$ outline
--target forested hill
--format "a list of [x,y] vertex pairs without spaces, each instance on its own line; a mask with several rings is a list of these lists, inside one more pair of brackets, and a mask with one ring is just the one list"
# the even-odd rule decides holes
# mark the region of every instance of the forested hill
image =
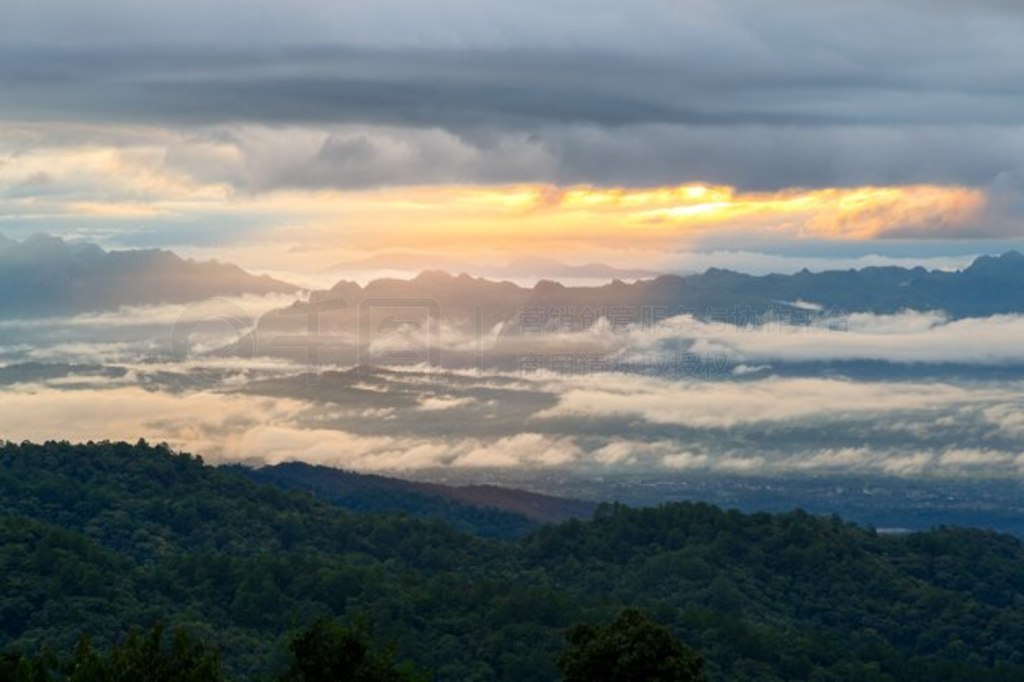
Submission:
[[260,483],[270,484],[288,490],[300,490],[310,492],[336,505],[353,511],[403,513],[423,518],[444,520],[458,528],[486,537],[501,538],[519,537],[536,528],[538,524],[590,517],[596,507],[594,503],[487,485],[455,486],[404,480],[377,475],[365,474],[296,462],[255,469],[241,466],[231,467],[234,471]]
[[1024,680],[1024,552],[1018,540],[990,533],[951,529],[898,537],[883,536],[839,521],[799,513],[746,515],[686,502],[647,510],[603,505],[591,521],[572,521],[539,529],[521,540],[496,541],[465,534],[440,523],[390,515],[352,513],[305,494],[258,484],[232,471],[208,467],[198,459],[142,444],[0,445],[0,646],[29,649],[43,642],[67,652],[84,633],[100,648],[120,639],[130,623],[144,629],[157,621],[183,627],[221,651],[228,670],[239,679],[264,679],[283,665],[287,629],[323,614],[349,620],[367,614],[375,639],[395,642],[401,656],[429,669],[437,680],[558,680],[555,659],[564,646],[563,631],[574,622],[603,620],[627,605],[645,609],[706,658],[708,673],[718,680]]

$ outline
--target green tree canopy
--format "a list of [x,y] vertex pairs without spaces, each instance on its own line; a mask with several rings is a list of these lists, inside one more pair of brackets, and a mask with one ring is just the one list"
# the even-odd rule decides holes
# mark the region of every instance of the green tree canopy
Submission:
[[426,677],[417,673],[411,665],[395,663],[392,649],[374,649],[364,626],[343,627],[332,619],[321,618],[293,636],[289,646],[292,656],[292,662],[289,671],[281,678],[281,682],[425,682]]
[[567,633],[568,647],[559,659],[559,666],[563,673],[565,682],[701,682],[706,679],[703,673],[703,660],[682,643],[666,628],[652,621],[640,609],[623,610],[611,623],[601,626],[582,624],[573,626]]
[[62,660],[45,649],[34,656],[10,653],[0,659],[0,682],[219,682],[225,679],[218,654],[180,628],[168,637],[162,626],[158,625],[144,635],[132,630],[126,639],[103,656],[94,649],[87,638],[79,643],[73,658]]

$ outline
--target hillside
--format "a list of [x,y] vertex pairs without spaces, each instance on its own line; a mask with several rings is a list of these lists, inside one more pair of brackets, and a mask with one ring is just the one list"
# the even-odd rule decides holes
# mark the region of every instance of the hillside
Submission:
[[442,524],[391,515],[350,513],[310,496],[256,484],[236,472],[209,467],[196,458],[145,445],[47,443],[0,446],[0,646],[29,649],[43,642],[66,651],[86,632],[101,647],[121,637],[129,624],[146,627],[158,620],[185,627],[222,651],[230,672],[242,679],[261,678],[281,665],[284,632],[318,615],[371,616],[375,637],[396,643],[402,655],[432,670],[438,680],[552,680],[564,629],[573,622],[604,619],[624,605],[645,608],[708,659],[708,670],[715,680],[1013,680],[1024,676],[1024,548],[1018,540],[990,533],[952,529],[890,538],[832,519],[802,513],[745,515],[700,504],[677,503],[647,510],[603,505],[592,519],[545,527],[518,541],[495,542],[459,532]]
[[193,302],[218,296],[289,294],[297,292],[297,287],[265,276],[255,276],[234,265],[214,262],[199,262],[183,259],[170,251],[160,250],[106,251],[95,245],[70,243],[54,237],[36,235],[21,242],[10,240],[0,241],[0,317],[35,317],[63,315],[115,309],[122,306]]
[[234,470],[253,480],[287,489],[311,492],[325,500],[352,511],[399,513],[445,521],[461,529],[485,536],[498,538],[519,536],[535,528],[538,523],[556,523],[575,518],[588,518],[597,507],[594,503],[490,485],[473,485],[455,486],[405,480],[377,475],[363,474],[326,467],[295,462],[254,469],[238,467]]
[[456,497],[458,489],[309,465],[296,462],[254,469],[246,467],[232,467],[233,471],[256,482],[275,486],[282,489],[308,492],[320,499],[350,511],[368,513],[402,514],[420,518],[444,521],[460,530],[485,537],[498,538],[511,538],[523,536],[537,527],[537,520],[500,504],[503,498],[496,498],[494,504],[465,502]]
[[484,508],[495,508],[518,514],[542,523],[556,523],[577,518],[590,518],[597,505],[591,502],[565,498],[491,485],[479,485],[447,486],[435,484],[420,484],[427,490],[466,505]]

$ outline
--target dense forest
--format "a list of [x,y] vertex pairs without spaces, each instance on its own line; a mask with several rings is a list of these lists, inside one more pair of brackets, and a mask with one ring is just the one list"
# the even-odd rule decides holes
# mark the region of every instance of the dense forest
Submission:
[[184,634],[202,652],[214,652],[229,679],[274,679],[295,665],[295,632],[318,622],[366,623],[367,637],[393,649],[395,657],[435,680],[572,680],[566,638],[601,640],[601,632],[586,624],[607,623],[627,609],[638,608],[703,659],[703,673],[711,680],[1024,680],[1024,547],[1012,537],[949,527],[907,536],[887,536],[840,521],[801,513],[746,515],[701,504],[678,503],[644,510],[603,504],[592,519],[538,527],[520,538],[496,539],[466,532],[444,521],[405,514],[352,512],[306,493],[259,484],[235,470],[207,466],[196,457],[141,443],[0,445],[0,645],[10,661],[39,655],[72,656],[86,637],[97,652],[129,651],[156,624]]

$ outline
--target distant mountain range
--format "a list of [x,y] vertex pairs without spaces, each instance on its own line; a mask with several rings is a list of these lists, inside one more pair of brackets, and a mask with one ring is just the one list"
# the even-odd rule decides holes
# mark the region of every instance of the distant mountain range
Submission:
[[662,272],[639,268],[621,268],[602,263],[590,263],[579,265],[572,265],[550,258],[537,257],[516,259],[503,266],[482,265],[444,256],[409,253],[383,253],[361,260],[345,262],[327,269],[328,273],[352,273],[382,271],[397,271],[420,272],[426,269],[442,270],[450,272],[470,272],[476,275],[502,279],[556,278],[561,279],[635,279],[656,277]]
[[[616,327],[638,324],[687,313],[699,318],[737,324],[756,324],[772,314],[795,322],[816,316],[855,313],[891,314],[906,311],[943,311],[954,319],[1024,312],[1024,255],[1013,250],[1000,256],[982,256],[964,270],[949,272],[922,268],[882,267],[813,273],[806,270],[790,275],[754,276],[716,268],[694,275],[664,275],[631,283],[616,279],[602,286],[570,286],[544,279],[532,287],[439,271],[427,271],[410,280],[378,279],[364,286],[344,280],[328,290],[312,292],[310,300],[263,316],[256,332],[257,348],[264,354],[297,356],[314,346],[331,359],[345,364],[356,360],[355,347],[362,349],[361,361],[376,362],[377,350],[413,345],[430,346],[430,333],[463,333],[467,338],[496,333],[508,338],[536,331],[583,331],[603,318]],[[320,332],[314,341],[306,331],[315,313]]]
[[[1013,250],[999,256],[982,256],[960,272],[894,267],[755,276],[715,268],[693,275],[661,275],[628,283],[615,277],[602,286],[572,286],[548,279],[531,286],[429,269],[410,279],[377,279],[364,286],[344,279],[330,289],[312,292],[309,299],[264,315],[255,334],[257,351],[268,355],[303,356],[315,345],[328,355],[325,359],[346,363],[363,360],[375,361],[374,352],[404,353],[410,347],[434,347],[428,336],[443,329],[473,338],[496,333],[508,338],[534,331],[583,331],[602,318],[619,327],[687,313],[699,318],[741,324],[756,323],[770,313],[786,319],[860,312],[891,314],[906,310],[943,311],[954,319],[1024,312],[1024,255]],[[72,243],[39,234],[19,242],[0,237],[0,317],[37,317],[114,309],[120,306],[187,302],[228,295],[297,294],[298,287],[266,276],[255,276],[232,264],[186,260],[166,250],[106,251],[95,245]],[[624,272],[605,265],[567,266],[543,258],[509,264],[510,271],[563,269],[569,276],[601,278]],[[313,322],[319,327],[318,340],[309,341],[308,330]],[[354,352],[375,346],[368,358]]]
[[0,237],[0,317],[40,317],[116,309],[120,306],[191,302],[218,296],[282,294],[297,293],[297,287],[265,276],[255,276],[232,264],[186,260],[166,250],[141,250],[107,251],[93,244],[79,244],[44,235],[35,235],[20,242]]

